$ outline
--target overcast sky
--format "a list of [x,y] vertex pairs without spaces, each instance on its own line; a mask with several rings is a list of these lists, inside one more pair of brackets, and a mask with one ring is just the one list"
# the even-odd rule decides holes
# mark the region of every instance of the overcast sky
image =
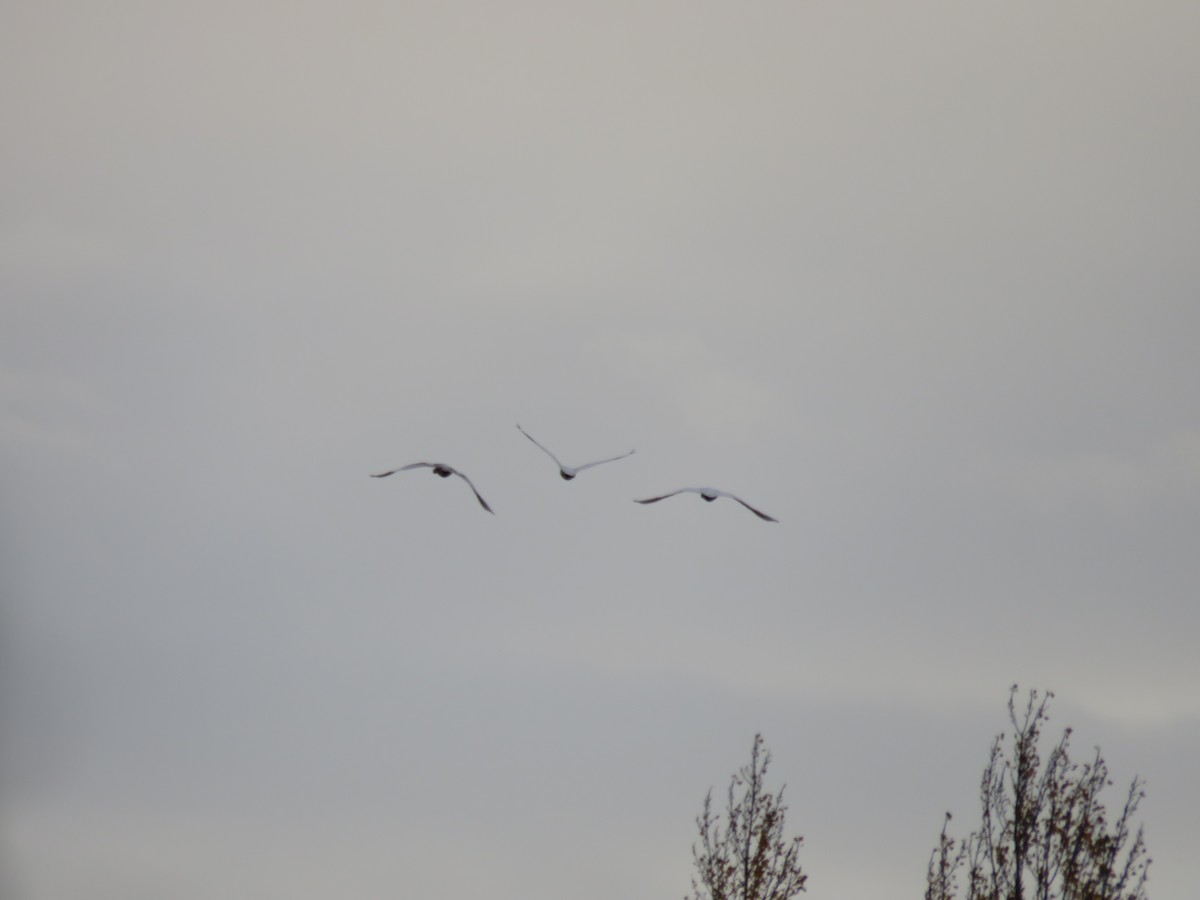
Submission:
[[[678,899],[690,888],[693,819],[764,734],[814,898],[916,897],[946,809],[965,833],[978,818],[976,788],[1012,684],[1055,690],[1052,727],[1072,725],[1081,757],[1100,745],[1119,785],[1142,775],[1153,897],[1191,898],[1200,879],[1200,651],[1200,6],[1190,0],[1031,2],[217,2],[186,4],[15,0],[0,8],[0,876],[17,900]],[[631,500],[699,484],[730,490],[781,521],[689,494],[644,507]],[[426,459],[464,470],[497,514],[483,512],[464,483],[418,470],[375,481],[367,474]],[[565,483],[516,422],[570,464],[638,450]]]

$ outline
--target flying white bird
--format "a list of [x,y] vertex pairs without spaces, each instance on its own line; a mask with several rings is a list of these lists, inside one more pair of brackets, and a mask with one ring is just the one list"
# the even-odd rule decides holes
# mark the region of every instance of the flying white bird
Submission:
[[452,467],[442,463],[418,462],[381,473],[370,475],[374,478],[384,478],[399,472],[422,467],[431,468],[435,475],[445,478],[453,474],[463,479],[471,488],[482,507],[490,513],[494,514],[494,512],[475,487],[467,476]]
[[561,478],[568,481],[574,479],[580,471],[594,466],[624,458],[634,453],[632,449],[626,453],[614,457],[596,461],[573,467],[564,465],[551,451],[537,441],[517,424],[518,430],[550,457],[558,465]]
[[644,499],[638,499],[634,501],[643,504],[654,503],[681,493],[688,492],[699,494],[706,501],[711,502],[720,497],[726,497],[736,501],[762,519],[771,522],[778,522],[778,520],[764,513],[732,494],[712,488],[684,488],[662,495]]

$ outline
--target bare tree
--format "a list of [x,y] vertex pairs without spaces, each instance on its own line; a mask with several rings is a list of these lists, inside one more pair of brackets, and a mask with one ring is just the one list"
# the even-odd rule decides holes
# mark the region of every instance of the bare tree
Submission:
[[1023,713],[1017,712],[1017,685],[1012,686],[1008,707],[1013,730],[1011,756],[1004,755],[1004,733],[996,737],[981,782],[982,821],[980,828],[959,843],[948,835],[949,812],[928,866],[926,900],[953,900],[957,895],[957,874],[965,869],[967,900],[1146,900],[1145,886],[1151,861],[1146,852],[1141,825],[1132,833],[1132,821],[1144,794],[1142,781],[1134,777],[1119,816],[1111,825],[1100,794],[1112,783],[1098,747],[1089,762],[1073,762],[1068,754],[1071,731],[1068,727],[1043,764],[1037,748],[1042,729],[1049,720],[1046,707],[1054,694],[1031,691]]
[[755,734],[750,764],[732,777],[728,792],[725,820],[712,811],[712,789],[706,795],[702,814],[696,819],[701,844],[692,847],[697,873],[692,880],[693,896],[684,900],[787,900],[805,889],[807,875],[801,871],[797,856],[803,840],[799,835],[789,840],[784,837],[785,807],[782,802],[783,787],[774,795],[765,790],[765,778],[771,758],[764,746],[761,734]]

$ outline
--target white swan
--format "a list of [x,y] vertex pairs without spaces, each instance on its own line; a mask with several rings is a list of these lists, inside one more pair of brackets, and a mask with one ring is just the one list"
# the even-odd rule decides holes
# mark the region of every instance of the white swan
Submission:
[[494,512],[466,475],[450,466],[442,463],[418,462],[377,474],[373,474],[369,477],[378,478],[384,478],[399,472],[422,467],[431,468],[434,474],[444,478],[454,474],[463,479],[471,488],[482,507],[490,513],[494,514]]
[[635,502],[643,504],[653,503],[686,492],[697,493],[706,501],[711,502],[720,497],[726,497],[736,501],[764,520],[771,522],[779,522],[775,518],[759,510],[732,494],[712,488],[691,488],[684,488],[662,495],[644,499],[636,499]]
[[588,463],[573,467],[564,465],[551,451],[537,441],[517,423],[518,430],[550,457],[559,467],[561,478],[568,481],[574,479],[580,471],[598,465],[624,458],[634,453],[632,449],[626,453],[613,457]]

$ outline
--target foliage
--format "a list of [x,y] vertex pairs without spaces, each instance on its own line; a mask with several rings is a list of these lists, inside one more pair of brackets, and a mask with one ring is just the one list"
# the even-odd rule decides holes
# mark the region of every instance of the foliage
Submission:
[[692,880],[693,896],[684,900],[787,900],[805,889],[806,876],[797,860],[803,837],[784,838],[785,807],[782,802],[783,788],[773,795],[765,789],[764,783],[771,757],[764,748],[762,734],[755,734],[750,764],[732,777],[728,792],[725,820],[713,813],[711,788],[706,796],[702,813],[696,820],[700,836],[700,846],[692,845],[697,874]]
[[1142,826],[1131,835],[1131,823],[1144,794],[1142,781],[1135,777],[1130,786],[1121,813],[1111,826],[1100,794],[1112,783],[1098,747],[1089,763],[1073,762],[1069,755],[1070,727],[1042,762],[1037,748],[1043,726],[1048,722],[1047,705],[1054,694],[1031,691],[1022,715],[1018,714],[1014,684],[1007,707],[1014,731],[1010,757],[1003,750],[1004,733],[996,737],[981,782],[982,821],[980,828],[959,843],[948,835],[949,812],[928,866],[926,900],[954,900],[959,872],[966,874],[966,900],[1144,900],[1150,862],[1144,843]]

